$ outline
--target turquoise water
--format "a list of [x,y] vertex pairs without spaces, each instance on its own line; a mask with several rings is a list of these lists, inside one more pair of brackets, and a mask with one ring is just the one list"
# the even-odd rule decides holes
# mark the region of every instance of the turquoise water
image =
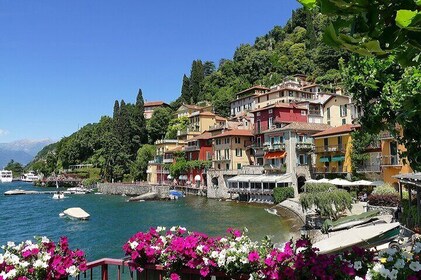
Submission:
[[[223,235],[228,227],[240,228],[247,227],[251,238],[257,241],[270,234],[275,242],[287,241],[289,237],[291,222],[268,213],[264,210],[265,206],[244,204],[233,202],[225,202],[193,196],[189,196],[176,201],[164,201],[126,202],[127,197],[89,194],[85,195],[69,195],[63,200],[53,200],[51,195],[44,194],[32,195],[4,196],[5,191],[18,188],[28,190],[56,190],[35,187],[30,184],[18,182],[0,184],[0,246],[9,241],[19,242],[28,239],[32,239],[36,235],[44,235],[57,241],[60,236],[68,236],[71,248],[84,250],[89,261],[104,257],[120,258],[124,256],[122,246],[135,232],[148,230],[152,226],[166,226],[181,225],[190,230],[203,232],[213,236]],[[87,221],[77,221],[59,217],[59,213],[70,207],[81,207],[91,215],[91,219]]]

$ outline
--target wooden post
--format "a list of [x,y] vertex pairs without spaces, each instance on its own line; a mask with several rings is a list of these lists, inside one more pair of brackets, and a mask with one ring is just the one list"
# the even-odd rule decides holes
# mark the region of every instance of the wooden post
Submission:
[[101,279],[104,280],[108,280],[108,265],[106,264],[102,264],[101,267],[101,276],[102,274]]

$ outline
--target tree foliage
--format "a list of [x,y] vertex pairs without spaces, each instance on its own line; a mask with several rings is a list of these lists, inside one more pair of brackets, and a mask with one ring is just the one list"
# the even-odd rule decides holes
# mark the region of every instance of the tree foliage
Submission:
[[345,190],[339,189],[335,186],[331,184],[327,183],[325,184],[306,184],[306,188],[307,192],[301,194],[300,199],[301,206],[305,209],[310,209],[314,206],[319,212],[322,217],[328,217],[332,219],[337,219],[338,215],[347,209],[351,211],[352,205],[352,198],[350,194]]
[[396,54],[399,62],[403,65],[418,65],[421,61],[421,2],[417,0],[406,0],[402,1],[396,0],[389,1],[375,0],[371,1],[361,0],[297,0],[307,8],[312,9],[320,10],[321,13],[330,17],[330,23],[326,28],[323,35],[326,42],[330,45],[337,48],[341,47],[358,54],[365,55],[374,55],[380,57],[384,57],[392,54]]
[[149,139],[149,143],[151,144],[155,143],[156,140],[164,138],[167,132],[167,129],[169,125],[170,121],[172,117],[172,110],[168,108],[156,108],[153,113],[151,119],[149,120],[147,124],[147,128]]
[[13,161],[15,160],[10,160],[4,169],[7,170],[12,171],[14,177],[17,177],[23,174],[23,165],[18,162]]
[[147,144],[145,144],[138,150],[135,162],[133,164],[131,167],[131,174],[134,180],[146,180],[146,174],[147,176],[146,169],[147,171],[148,162],[154,158],[156,150],[155,146]]
[[380,141],[377,134],[372,134],[367,132],[362,128],[351,133],[352,145],[351,162],[353,175],[356,175],[358,170],[364,163],[366,161],[370,159],[370,155],[367,151],[367,147]]

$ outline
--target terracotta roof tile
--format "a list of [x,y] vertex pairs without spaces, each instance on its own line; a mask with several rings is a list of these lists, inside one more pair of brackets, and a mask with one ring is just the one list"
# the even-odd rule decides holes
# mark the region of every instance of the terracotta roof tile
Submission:
[[187,140],[187,142],[190,142],[199,140],[203,140],[212,138],[212,134],[209,132],[206,131],[201,134],[192,138]]
[[213,136],[213,138],[217,138],[229,136],[253,136],[253,134],[251,130],[239,129],[235,129],[231,130],[227,130],[222,133],[215,136]]
[[346,124],[344,125],[330,128],[318,133],[314,134],[313,137],[317,137],[324,136],[340,134],[351,132],[355,130],[356,128],[361,127],[358,125],[350,124]]
[[169,106],[169,105],[162,101],[152,101],[150,102],[146,102],[144,103],[144,107],[148,107],[161,106],[166,105],[164,106]]

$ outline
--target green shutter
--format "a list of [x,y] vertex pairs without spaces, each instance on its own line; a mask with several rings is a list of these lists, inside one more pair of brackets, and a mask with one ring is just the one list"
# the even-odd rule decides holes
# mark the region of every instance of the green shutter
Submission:
[[333,156],[332,158],[332,162],[336,162],[343,161],[345,160],[345,156],[343,155],[336,155],[338,156]]
[[328,156],[324,156],[320,157],[320,160],[318,161],[323,162],[330,162],[330,157]]

